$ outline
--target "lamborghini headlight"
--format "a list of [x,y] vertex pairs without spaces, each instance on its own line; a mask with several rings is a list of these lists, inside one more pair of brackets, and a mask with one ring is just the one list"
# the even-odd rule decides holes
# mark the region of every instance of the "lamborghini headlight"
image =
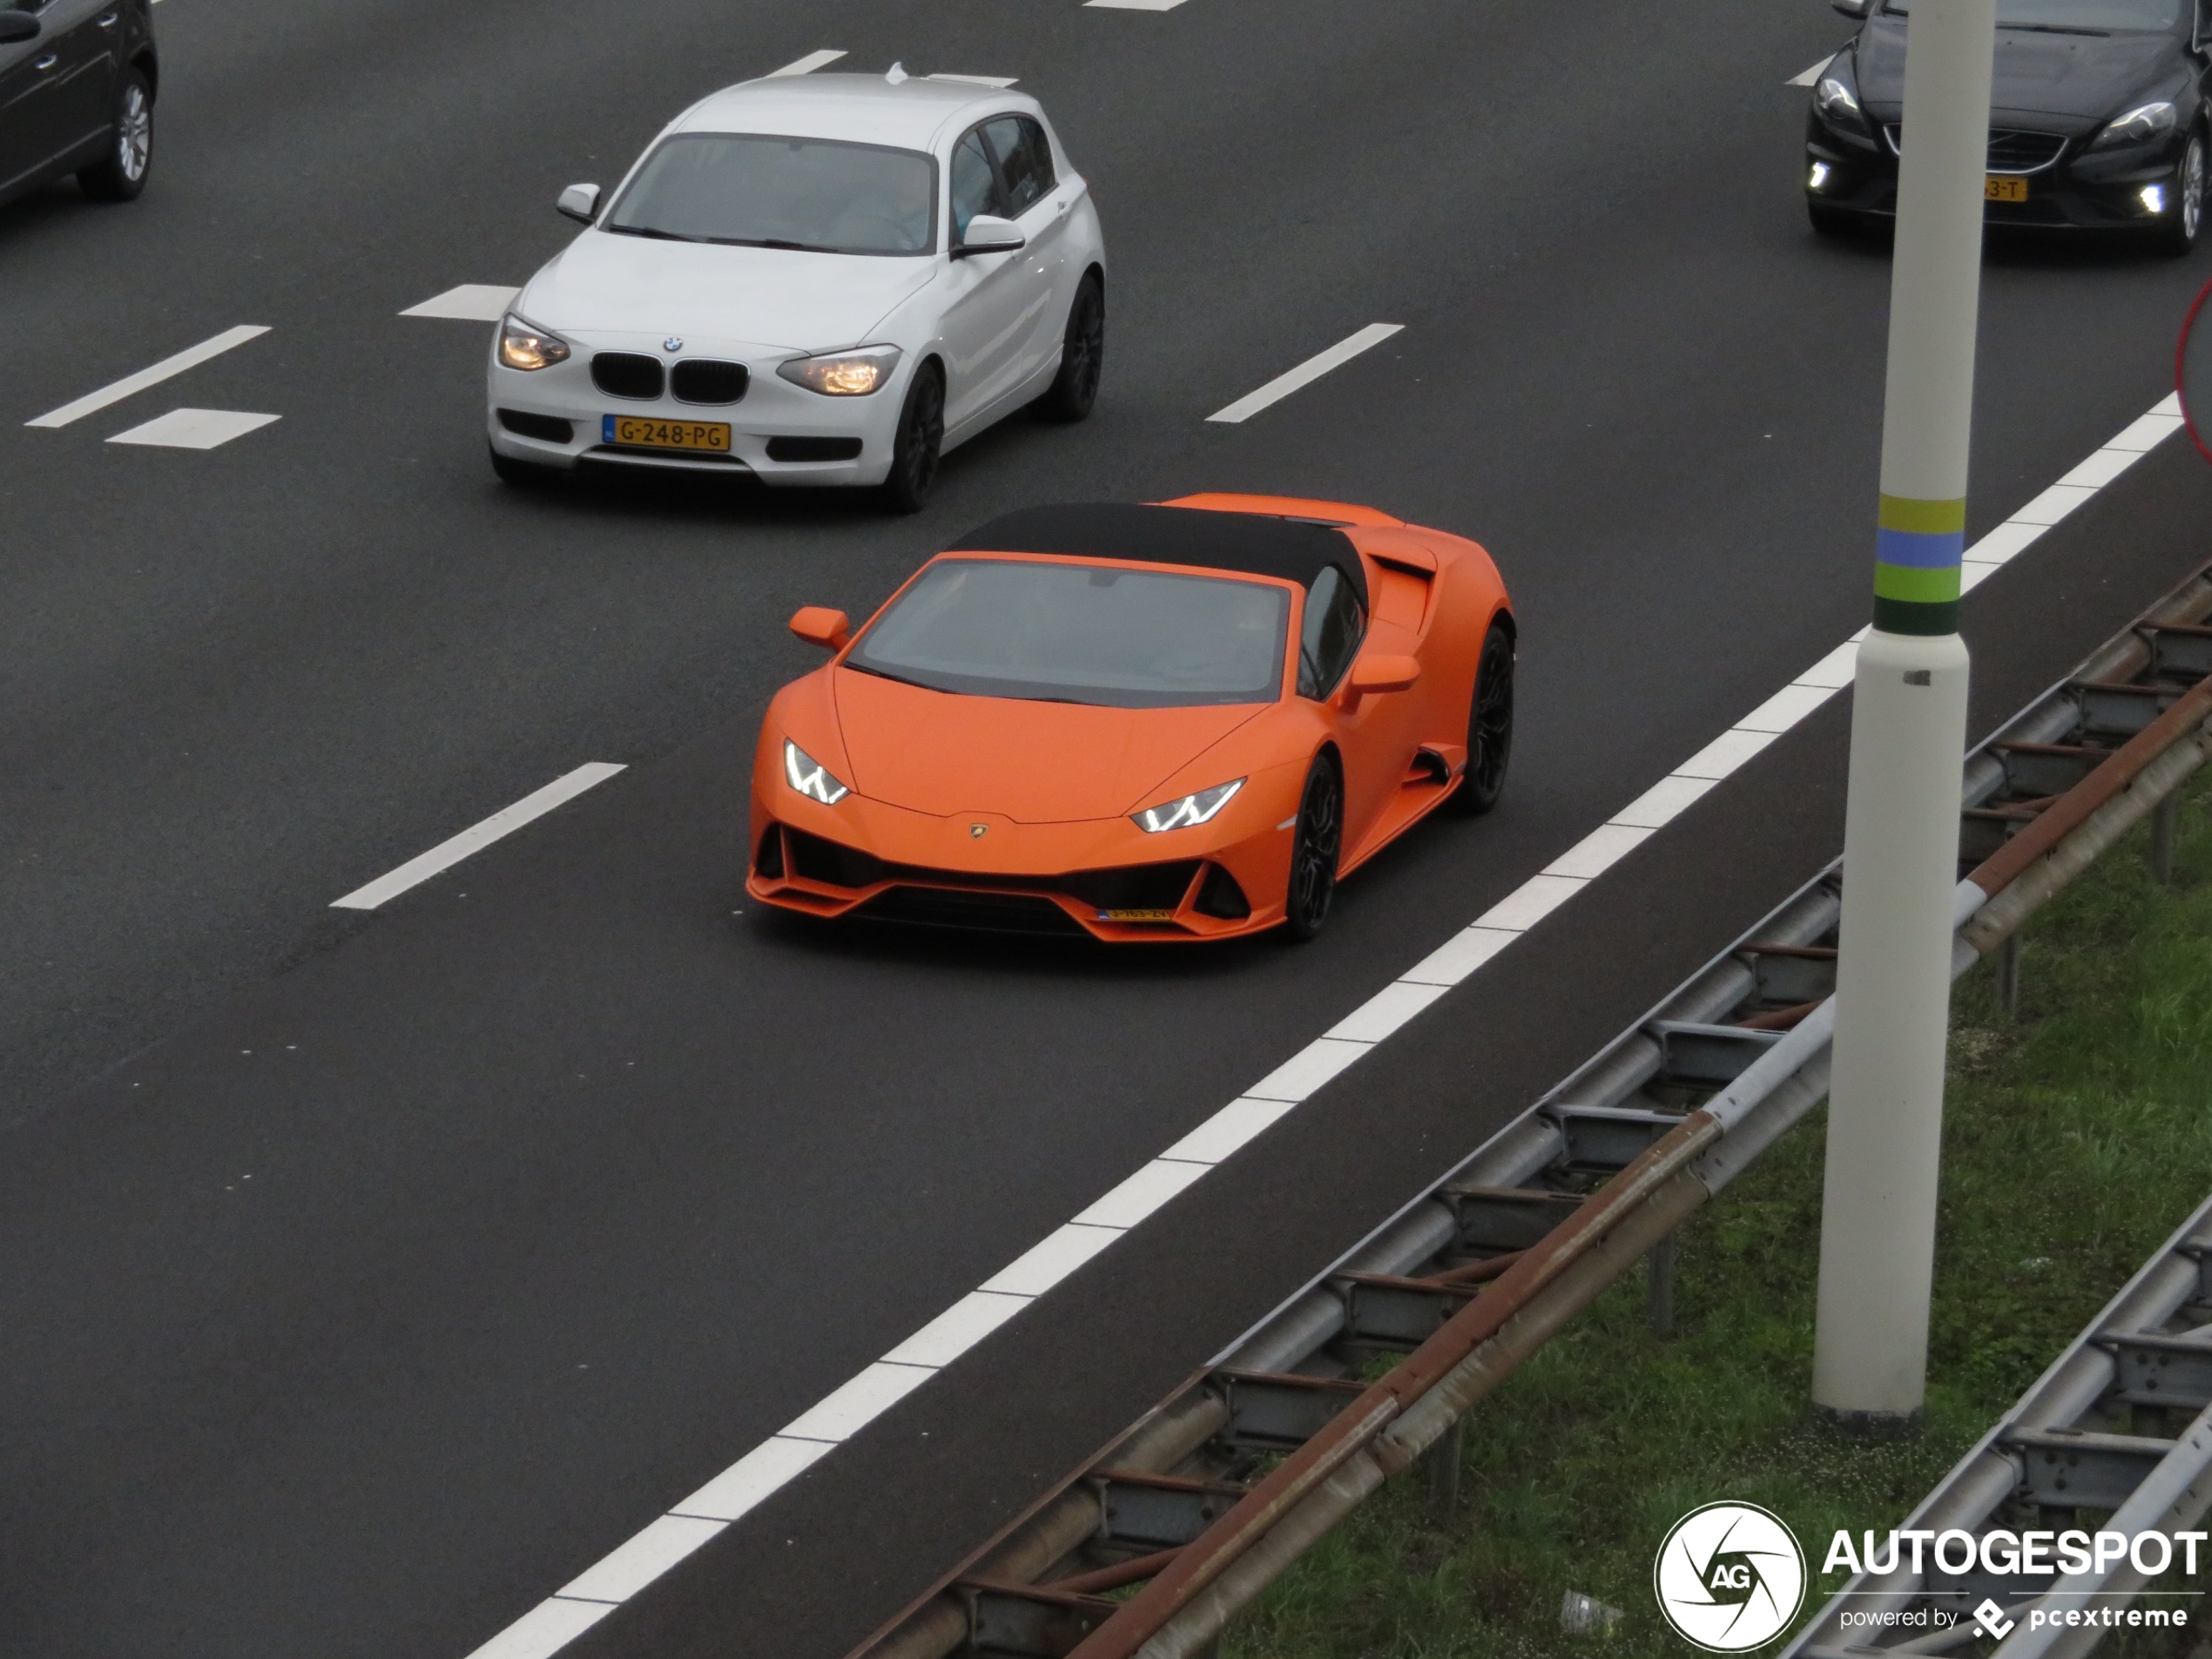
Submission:
[[1133,815],[1132,820],[1146,833],[1157,833],[1204,824],[1217,815],[1242,787],[1246,779],[1240,778],[1155,806]]
[[2172,131],[2178,118],[2175,104],[2162,100],[2141,105],[2114,118],[2106,125],[2089,146],[2093,150],[2144,142]]
[[504,366],[516,370],[534,371],[565,361],[571,355],[568,344],[555,335],[511,312],[502,320],[498,347],[498,358]]
[[786,779],[791,787],[804,796],[825,805],[835,805],[850,792],[848,787],[788,738],[783,745]]
[[900,358],[900,350],[894,346],[883,345],[853,351],[793,359],[778,366],[779,376],[822,395],[854,396],[871,395],[888,381]]

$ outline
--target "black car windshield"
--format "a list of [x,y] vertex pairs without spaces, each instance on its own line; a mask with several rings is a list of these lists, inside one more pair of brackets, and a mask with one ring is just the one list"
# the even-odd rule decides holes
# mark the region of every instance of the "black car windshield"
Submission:
[[1275,583],[1084,564],[988,559],[944,559],[933,563],[865,633],[844,665],[946,692],[1129,708],[1145,708],[1269,702],[1279,696],[1290,593]]
[[755,135],[684,134],[671,138],[653,152],[600,225],[610,232],[674,239],[866,255],[908,255],[930,253],[934,243],[934,162],[921,152],[845,142]]
[[[2102,32],[2115,30],[2174,30],[2187,21],[2187,10],[2194,0],[1998,0],[1998,23],[2000,27]],[[1909,16],[1910,6],[1897,0],[1884,0],[1883,15]]]

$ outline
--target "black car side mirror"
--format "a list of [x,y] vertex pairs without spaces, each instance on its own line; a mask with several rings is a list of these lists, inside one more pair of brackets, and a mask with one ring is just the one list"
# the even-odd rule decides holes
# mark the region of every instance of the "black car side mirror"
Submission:
[[38,18],[28,13],[10,10],[0,11],[0,44],[14,44],[35,40],[41,35],[43,25]]

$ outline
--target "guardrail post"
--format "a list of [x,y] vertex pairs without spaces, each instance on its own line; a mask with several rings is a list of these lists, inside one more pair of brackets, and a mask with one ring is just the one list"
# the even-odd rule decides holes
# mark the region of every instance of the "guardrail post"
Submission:
[[2003,1012],[2007,1019],[2015,1022],[2020,1018],[2021,935],[2017,930],[2006,937],[1999,948],[1997,964],[1998,992]]
[[1671,1339],[1675,1332],[1674,1300],[1676,1263],[1673,1235],[1669,1235],[1661,1240],[1647,1256],[1649,1278],[1648,1290],[1648,1318],[1653,1332],[1662,1339]]
[[2150,863],[2153,879],[2161,885],[2172,886],[2178,799],[2175,793],[2169,793],[2158,801],[2153,812],[2151,821]]
[[1459,1503],[1466,1421],[1464,1416],[1454,1420],[1423,1456],[1427,1502],[1440,1517],[1453,1513]]
[[1996,0],[1913,0],[1893,260],[1873,624],[1858,651],[1847,804],[1832,1090],[1826,1157],[1813,1386],[1814,1401],[1847,1424],[1871,1427],[1917,1418],[1924,1401],[1951,963],[1969,657],[1958,635]]

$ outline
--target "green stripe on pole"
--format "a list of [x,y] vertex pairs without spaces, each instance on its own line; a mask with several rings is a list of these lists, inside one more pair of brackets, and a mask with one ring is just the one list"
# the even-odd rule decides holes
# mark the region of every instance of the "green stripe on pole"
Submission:
[[1966,527],[1966,500],[1927,501],[1882,494],[1879,498],[1878,524],[1881,529],[1925,534],[1963,534]]
[[1937,637],[1958,633],[1960,605],[1957,600],[1942,603],[1921,603],[1877,597],[1874,604],[1873,626],[1880,631],[1898,635]]
[[1889,599],[1923,604],[1956,603],[1961,594],[1961,571],[1958,566],[1920,568],[1877,562],[1874,590],[1878,599]]

